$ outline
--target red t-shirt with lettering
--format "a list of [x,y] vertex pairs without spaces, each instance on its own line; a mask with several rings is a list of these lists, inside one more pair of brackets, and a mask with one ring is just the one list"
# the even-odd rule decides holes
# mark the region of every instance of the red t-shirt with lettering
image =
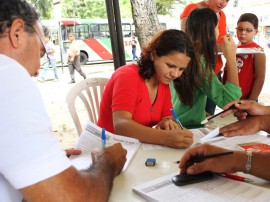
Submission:
[[[238,71],[239,85],[240,86],[242,91],[242,95],[241,99],[248,99],[252,89],[255,77],[255,69],[254,65],[253,54],[238,54],[236,55],[237,65]],[[238,48],[259,48],[260,46],[254,42],[251,42],[253,43],[243,45],[239,45]],[[226,83],[227,79],[227,71],[225,67],[224,70],[223,83]]]

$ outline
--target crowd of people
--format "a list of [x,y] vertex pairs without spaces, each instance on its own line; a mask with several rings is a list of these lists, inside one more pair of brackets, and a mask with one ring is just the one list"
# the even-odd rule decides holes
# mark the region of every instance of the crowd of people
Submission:
[[[206,0],[196,4],[188,5],[181,16],[181,30],[171,29],[161,31],[154,36],[148,45],[142,48],[142,52],[137,62],[118,68],[112,75],[107,84],[101,100],[98,125],[113,133],[136,138],[142,142],[161,145],[181,149],[188,148],[181,160],[179,166],[181,173],[195,174],[207,171],[221,173],[241,171],[269,180],[270,176],[268,172],[270,153],[242,152],[238,151],[229,156],[222,156],[190,165],[189,160],[195,156],[200,156],[227,151],[226,149],[205,144],[189,148],[193,141],[193,134],[187,128],[198,127],[207,114],[206,107],[207,97],[224,109],[235,106],[222,115],[223,118],[232,112],[240,120],[219,129],[224,136],[247,135],[256,133],[262,130],[270,133],[270,107],[261,105],[256,102],[262,88],[265,75],[265,54],[237,55],[237,47],[231,35],[224,33],[222,20],[226,19],[223,9],[230,0]],[[119,143],[91,152],[93,163],[87,170],[79,171],[72,166],[67,156],[81,153],[77,150],[61,150],[56,138],[51,134],[51,125],[39,92],[31,77],[39,75],[40,59],[46,54],[52,66],[54,49],[40,23],[37,11],[24,0],[3,0],[0,5],[0,79],[1,87],[0,94],[1,128],[0,155],[1,159],[0,170],[0,201],[67,201],[107,201],[112,187],[114,177],[120,174],[126,160],[126,151]],[[239,47],[259,47],[253,42],[253,38],[258,32],[258,19],[254,14],[245,13],[238,19],[236,31],[240,43]],[[74,34],[70,32],[69,65],[71,83],[75,82],[74,72],[76,69],[85,80],[86,76],[79,66],[79,51],[76,46]],[[220,81],[219,74],[221,70],[218,53],[220,49],[226,59],[224,79]],[[175,111],[184,128],[180,127],[170,109]],[[45,80],[46,67],[40,78]],[[54,77],[58,79],[57,70]]]

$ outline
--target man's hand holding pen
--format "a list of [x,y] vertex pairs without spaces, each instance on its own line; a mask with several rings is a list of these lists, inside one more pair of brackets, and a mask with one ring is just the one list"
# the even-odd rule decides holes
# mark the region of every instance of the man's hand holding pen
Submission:
[[[183,156],[180,161],[179,168],[181,169],[180,173],[197,174],[207,171],[209,171],[219,173],[233,173],[237,171],[235,170],[244,170],[245,168],[238,168],[235,166],[231,165],[238,161],[239,165],[241,165],[241,161],[245,160],[245,158],[239,158],[234,154],[239,152],[232,152],[229,150],[211,145],[205,144],[203,144],[198,146],[189,148],[188,150]],[[195,162],[193,157],[203,157],[211,155],[215,155],[215,157],[205,158],[199,158],[201,159]],[[215,154],[220,154],[222,153],[227,155],[217,155]],[[245,155],[245,153],[242,154]],[[243,165],[245,164],[244,162]]]
[[270,115],[270,107],[268,106],[263,106],[252,100],[238,100],[228,103],[225,107],[224,105],[224,110],[228,109],[229,108],[234,105],[235,106],[234,108],[227,111],[221,115],[222,118],[232,113],[236,116],[239,121],[232,123],[221,128],[220,131],[224,136],[229,137],[237,135],[247,135],[254,134],[260,131],[260,130],[264,130],[265,126],[264,120],[268,118],[269,117],[264,115]]
[[257,102],[252,100],[237,100],[231,102],[226,105],[225,105],[223,109],[225,110],[232,106],[233,105],[235,105],[235,108],[226,112],[221,115],[222,118],[232,113],[234,113],[234,116],[239,120],[245,119],[249,116],[256,115],[267,115],[270,113],[270,109],[269,107],[266,111],[267,107],[261,105]]
[[93,167],[97,163],[95,162],[102,161],[102,164],[107,164],[106,168],[107,167],[110,168],[114,176],[117,176],[122,170],[126,161],[126,158],[127,150],[122,147],[121,143],[116,143],[116,144],[103,148],[98,149],[94,149],[91,153]]

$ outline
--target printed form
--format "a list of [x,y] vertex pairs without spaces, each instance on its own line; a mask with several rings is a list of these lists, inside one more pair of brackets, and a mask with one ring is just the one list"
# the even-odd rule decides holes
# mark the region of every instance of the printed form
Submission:
[[[219,127],[216,128],[212,130],[210,130],[206,128],[188,129],[193,133],[193,145],[195,145],[205,143],[211,143],[219,141],[225,140],[227,139],[223,136],[220,136],[219,133]],[[150,144],[143,143],[142,146],[144,150],[150,150],[163,149],[167,149],[168,147],[158,145]]]
[[250,201],[255,202],[269,202],[270,198],[270,190],[268,189],[250,184],[249,183],[241,182],[218,176],[215,176],[214,179],[207,181],[188,185],[184,186],[177,186],[172,183],[171,178],[180,173],[175,173],[170,175],[148,182],[144,184],[133,187],[133,191],[145,198],[147,200],[153,202],[180,202],[178,201],[191,202],[197,201],[204,202],[214,201],[217,202],[246,202]]
[[[91,151],[94,149],[98,148],[102,148],[102,141],[101,137],[102,133],[102,129],[100,127],[93,123],[89,121],[85,129],[80,136],[76,149],[81,149],[82,153],[81,155],[74,155],[69,158],[71,161],[72,165],[76,167],[78,170],[87,169],[92,164]],[[112,145],[116,143],[121,143],[123,147],[127,150],[127,157],[126,155],[127,160],[124,166],[123,171],[126,169],[136,152],[141,144],[137,139],[116,135],[106,131],[106,146],[108,146]]]

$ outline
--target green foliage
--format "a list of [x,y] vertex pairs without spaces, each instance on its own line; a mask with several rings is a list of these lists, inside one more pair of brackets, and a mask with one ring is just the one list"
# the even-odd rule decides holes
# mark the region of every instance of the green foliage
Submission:
[[[72,18],[76,17],[79,18],[107,18],[107,16],[105,0],[61,0],[62,8],[62,18]],[[26,0],[30,3],[34,5],[40,14],[41,19],[49,19],[53,18],[53,0]],[[157,13],[161,15],[165,15],[170,14],[171,10],[175,4],[179,5],[181,7],[185,6],[189,0],[156,0]],[[132,18],[131,4],[130,0],[119,0],[119,4],[121,13],[121,19],[128,18]]]
[[[77,17],[82,19],[87,18],[107,18],[107,16],[105,0],[76,0],[78,1],[72,0],[62,0],[62,16],[65,18]],[[121,16],[123,18],[131,18],[131,8],[129,0],[120,0],[119,3],[120,4]]]
[[156,0],[157,13],[160,15],[166,15],[171,14],[171,10],[177,5],[179,5],[179,9],[181,6],[182,8],[186,6],[186,4],[190,1],[188,0],[165,0],[167,1],[161,0]]
[[106,18],[106,12],[105,1],[97,0],[76,0],[78,1],[70,0],[62,0],[62,17],[67,18],[75,18],[73,17],[82,18]]
[[49,19],[53,17],[53,1],[51,0],[27,0],[27,2],[31,3],[36,8],[40,15],[40,18],[43,19]]
[[156,0],[157,13],[161,15],[165,15],[169,14],[169,10],[172,9],[172,5],[174,4],[175,0],[165,0],[167,1],[161,0]]

